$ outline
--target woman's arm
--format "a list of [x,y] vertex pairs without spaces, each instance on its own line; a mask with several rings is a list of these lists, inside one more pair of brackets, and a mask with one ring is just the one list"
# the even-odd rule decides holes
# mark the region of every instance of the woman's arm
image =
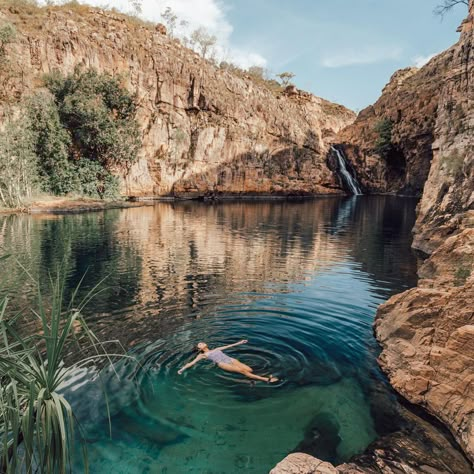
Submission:
[[240,345],[248,343],[248,340],[242,340],[236,343],[225,346],[219,347],[213,350],[224,350]]
[[178,374],[180,374],[180,375],[186,370],[194,365],[205,357],[204,355],[200,354],[194,359],[194,360],[188,363],[178,370]]

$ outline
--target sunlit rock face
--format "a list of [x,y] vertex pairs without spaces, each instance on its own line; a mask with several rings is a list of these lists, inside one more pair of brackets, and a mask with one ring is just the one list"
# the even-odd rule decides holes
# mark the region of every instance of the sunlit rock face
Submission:
[[376,336],[383,346],[380,362],[395,389],[412,402],[422,405],[444,422],[450,429],[471,460],[474,460],[474,375],[472,362],[474,358],[474,276],[471,271],[474,260],[474,229],[467,229],[460,234],[448,239],[420,269],[421,280],[418,287],[393,297],[379,309],[375,326]]
[[20,6],[0,11],[0,17],[14,23],[19,33],[15,42],[8,46],[7,55],[22,74],[3,81],[10,97],[19,97],[39,86],[41,75],[58,68],[64,74],[72,72],[77,65],[123,76],[127,88],[136,94],[139,105],[138,120],[142,130],[143,144],[138,161],[128,170],[117,170],[122,179],[122,193],[131,196],[177,195],[184,197],[213,196],[223,194],[327,194],[341,192],[338,183],[326,164],[327,143],[335,133],[355,119],[354,113],[343,107],[297,90],[277,94],[247,77],[239,77],[213,65],[168,36],[159,28],[143,24],[126,17],[86,7],[35,9],[29,16]]
[[393,297],[379,309],[375,326],[376,335],[383,347],[380,361],[392,384],[406,399],[423,406],[447,425],[470,459],[474,463],[474,364],[474,278],[474,143],[473,139],[474,121],[474,44],[473,37],[474,1],[470,0],[469,17],[460,26],[461,37],[459,43],[449,50],[450,67],[441,84],[435,128],[436,141],[433,146],[433,160],[418,211],[414,242],[415,247],[431,255],[419,270],[420,281],[418,287]]
[[470,14],[460,27],[461,39],[452,49],[452,53],[449,71],[442,83],[435,131],[436,140],[433,146],[433,160],[418,212],[418,217],[415,229],[414,247],[430,254],[451,235],[464,229],[474,227],[474,19],[474,3],[470,1]]

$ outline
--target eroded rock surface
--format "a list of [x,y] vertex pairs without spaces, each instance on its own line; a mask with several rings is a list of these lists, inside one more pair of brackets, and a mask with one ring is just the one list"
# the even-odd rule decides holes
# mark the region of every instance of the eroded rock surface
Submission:
[[[461,25],[461,40],[452,50],[452,66],[440,89],[440,102],[436,125],[436,141],[433,147],[434,158],[419,207],[415,233],[414,246],[432,255],[419,270],[420,279],[418,287],[393,297],[379,309],[374,330],[383,348],[379,363],[389,376],[391,384],[407,399],[424,407],[447,425],[470,459],[474,462],[474,168],[474,143],[473,139],[474,121],[473,99],[474,95],[474,1],[470,0],[468,19]],[[460,122],[455,122],[455,117],[463,117]]]
[[473,471],[469,462],[452,442],[442,428],[433,426],[432,422],[424,419],[410,409],[403,407],[397,416],[402,420],[402,427],[394,432],[378,439],[367,448],[363,454],[356,456],[347,463],[336,466],[304,453],[291,453],[272,470],[270,474],[311,474],[315,473],[336,474],[417,474],[421,473],[432,474],[472,474]]
[[143,135],[143,146],[138,160],[130,170],[121,170],[123,194],[131,196],[177,195],[187,197],[226,194],[324,194],[341,192],[337,181],[326,165],[327,142],[342,128],[356,118],[352,111],[312,95],[293,90],[277,94],[263,85],[216,67],[168,36],[163,28],[145,24],[124,16],[84,6],[39,8],[24,4],[0,10],[0,19],[14,24],[18,32],[16,40],[7,47],[7,57],[14,75],[0,77],[5,95],[18,99],[41,85],[41,75],[57,69],[64,74],[71,73],[77,65],[122,76],[126,87],[137,95],[139,106],[138,119]]
[[433,160],[419,207],[415,232],[414,247],[430,254],[450,236],[467,228],[474,228],[474,19],[474,3],[470,1],[470,14],[460,27],[461,35],[460,41],[452,50],[452,58],[449,70],[442,84],[435,130],[436,141],[433,145]]
[[451,430],[470,458],[474,461],[474,275],[472,271],[474,260],[474,229],[466,229],[462,233],[448,239],[420,269],[421,280],[418,287],[393,297],[379,308],[375,325],[376,335],[383,348],[380,362],[394,388],[409,400],[424,407],[445,423]]
[[[448,189],[458,185],[463,174],[470,174],[470,183],[464,179],[466,184],[473,184],[472,152],[473,138],[468,132],[474,125],[474,109],[472,105],[474,94],[473,76],[474,60],[472,34],[472,20],[468,19],[462,24],[460,41],[450,49],[435,57],[421,69],[411,67],[397,71],[392,77],[376,103],[360,112],[356,121],[338,134],[336,141],[342,145],[364,188],[370,192],[386,192],[415,195],[421,195],[428,179],[419,215],[419,221],[436,221],[440,215],[457,212],[456,205],[470,206],[473,201],[472,190]],[[380,137],[377,127],[384,121],[392,121],[391,148],[386,154],[376,153],[377,143]],[[462,163],[463,151],[470,146],[469,158]],[[458,224],[447,224],[447,231]],[[426,238],[420,231],[419,242]],[[447,194],[452,194],[448,199],[443,198]]]

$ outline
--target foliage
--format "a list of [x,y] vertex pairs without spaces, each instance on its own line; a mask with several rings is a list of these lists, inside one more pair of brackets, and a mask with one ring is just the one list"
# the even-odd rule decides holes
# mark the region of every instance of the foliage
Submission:
[[192,47],[197,49],[200,54],[205,60],[208,56],[212,52],[212,48],[216,45],[217,41],[216,36],[212,35],[204,28],[200,27],[191,33],[190,43]]
[[15,39],[16,33],[16,29],[12,24],[8,22],[0,25],[0,63],[4,59],[6,52],[5,47]]
[[102,166],[99,163],[85,159],[79,159],[76,165],[77,178],[79,186],[83,193],[91,197],[107,199],[113,199],[118,195],[119,187],[117,178]]
[[438,15],[442,17],[447,13],[454,7],[458,5],[462,5],[469,6],[469,4],[468,0],[443,0],[443,2],[436,7],[434,11],[435,14]]
[[6,119],[4,123],[4,128],[0,132],[0,202],[7,207],[22,207],[26,199],[30,198],[38,182],[38,174],[37,161],[35,153],[35,148],[36,136],[30,124],[28,117],[14,117],[12,113],[7,113]]
[[57,73],[46,76],[45,82],[49,90],[36,93],[21,104],[19,117],[14,119],[10,113],[0,133],[0,200],[4,206],[21,207],[32,194],[35,187],[56,195],[72,193],[83,194],[91,197],[112,199],[118,196],[118,180],[110,173],[113,169],[127,167],[135,160],[141,143],[138,124],[135,119],[136,109],[135,100],[115,77],[90,70],[85,72],[77,69],[67,78]]
[[265,78],[265,70],[263,67],[257,66],[252,66],[247,69],[248,75],[252,78],[256,80],[264,80]]
[[295,76],[295,74],[291,72],[284,72],[276,75],[278,76],[276,77],[280,78],[281,82],[284,87],[288,86],[292,82],[290,82]]
[[219,64],[219,68],[226,70],[238,76],[252,79],[256,83],[267,88],[272,92],[276,94],[281,93],[282,89],[280,83],[273,79],[267,79],[266,77],[268,73],[266,70],[258,66],[252,66],[247,69],[244,69],[231,62],[223,61]]
[[[56,473],[63,474],[72,470],[74,436],[77,426],[72,408],[60,390],[61,386],[76,370],[95,364],[101,360],[111,360],[104,347],[90,330],[81,315],[83,308],[98,291],[96,287],[81,301],[77,301],[78,285],[67,304],[64,297],[66,279],[58,273],[58,277],[50,278],[52,300],[47,303],[43,300],[38,281],[38,304],[29,314],[7,314],[8,298],[3,298],[0,302],[0,371],[1,375],[0,398],[0,470],[7,473],[26,472]],[[80,359],[68,368],[64,365],[64,357],[76,345]],[[25,335],[20,328],[26,321],[39,325],[38,331]],[[93,355],[84,356],[85,343],[93,351]],[[87,472],[87,454],[84,443],[83,456]]]
[[59,195],[73,192],[93,197],[112,198],[118,196],[118,183],[110,171],[115,167],[128,167],[135,159],[140,146],[139,128],[135,119],[136,107],[134,99],[120,84],[118,79],[106,74],[101,75],[92,70],[83,72],[77,68],[72,75],[65,77],[56,72],[46,77],[45,81],[50,93],[37,93],[27,101],[27,110],[29,119],[29,128],[34,136],[34,151],[37,157],[43,190]]
[[457,269],[454,276],[455,278],[454,285],[457,286],[463,286],[471,275],[471,269],[466,267],[462,265],[460,265]]
[[55,98],[61,121],[71,134],[75,152],[84,158],[99,162],[105,166],[129,164],[134,161],[140,145],[138,125],[135,120],[136,107],[134,99],[120,84],[118,79],[107,74],[98,74],[94,69],[83,72],[77,68],[70,76],[64,77],[57,73],[45,77],[46,85]]
[[464,164],[464,158],[456,149],[451,153],[441,157],[441,166],[447,171],[449,175],[455,178],[459,177],[462,172]]
[[379,134],[375,144],[375,152],[381,156],[386,158],[394,148],[392,141],[393,121],[387,118],[384,118],[375,125],[375,131]]
[[79,190],[75,166],[69,160],[69,150],[71,146],[71,138],[67,129],[62,126],[57,108],[52,96],[46,93],[38,93],[28,99],[27,104],[27,111],[30,118],[31,127],[36,136],[35,145],[35,153],[38,158],[40,171],[42,179],[42,186],[45,191],[60,195]]
[[167,28],[167,33],[168,31],[169,36],[173,37],[174,36],[174,32],[176,28],[178,17],[170,7],[167,7],[163,13],[161,13],[161,16]]

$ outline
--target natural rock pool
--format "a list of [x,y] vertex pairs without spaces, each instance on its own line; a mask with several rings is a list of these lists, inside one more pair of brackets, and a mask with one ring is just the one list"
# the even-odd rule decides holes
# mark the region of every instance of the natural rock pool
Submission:
[[[208,473],[265,472],[296,448],[337,464],[364,450],[373,440],[398,426],[394,408],[398,403],[376,364],[378,348],[371,329],[376,307],[391,295],[416,284],[416,260],[410,248],[416,201],[392,197],[361,197],[353,198],[323,198],[314,200],[202,203],[160,203],[153,206],[74,215],[8,216],[0,219],[2,251],[15,254],[43,279],[64,260],[68,266],[68,287],[73,289],[87,269],[83,294],[107,275],[106,290],[87,307],[87,320],[101,340],[117,339],[141,362],[122,361],[117,368],[121,380],[108,371],[101,377],[110,399],[113,437],[109,438],[106,410],[99,381],[88,379],[88,374],[78,374],[66,389],[82,425],[88,445],[92,473]],[[215,369],[210,362],[202,362],[179,377],[177,370],[194,356],[193,345],[204,340],[212,347],[246,338],[250,342],[227,352],[262,374],[274,374],[282,380],[275,384],[256,383]],[[21,273],[11,260],[1,263],[5,284],[18,293],[18,305],[34,296],[34,290],[23,283]]]

